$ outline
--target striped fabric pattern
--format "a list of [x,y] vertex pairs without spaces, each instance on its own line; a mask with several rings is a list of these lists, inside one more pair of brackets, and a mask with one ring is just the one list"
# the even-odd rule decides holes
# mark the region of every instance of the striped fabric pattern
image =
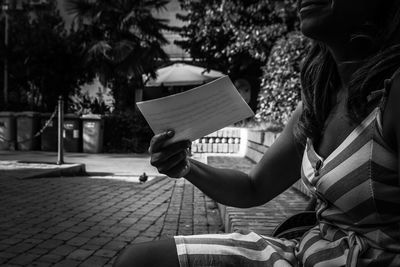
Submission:
[[295,256],[295,250],[299,241],[293,240],[281,240],[259,235],[251,231],[246,231],[242,230],[234,233],[226,234],[213,234],[185,236],[176,236],[175,239],[180,266],[184,267],[195,266],[247,266],[262,267],[266,266],[283,267],[297,266],[297,260]]
[[[382,137],[382,126],[381,122],[382,112],[381,107],[376,107],[349,135],[331,154],[324,159],[315,151],[312,142],[308,140],[303,158],[302,169],[302,180],[305,185],[318,198],[317,215],[320,223],[302,239],[297,250],[297,256],[304,266],[375,266],[400,266],[400,190],[397,165],[398,159],[396,154],[390,146],[386,144]],[[376,259],[383,259],[380,263],[376,264]]]
[[382,139],[382,114],[390,83],[386,82],[387,86],[380,105],[373,110],[345,139],[333,152],[324,159],[315,150],[311,141],[307,141],[302,161],[301,180],[304,184],[317,199],[317,218],[319,223],[305,234],[300,240],[287,240],[268,237],[245,231],[221,235],[179,236],[175,237],[180,265],[185,266],[301,266],[307,267],[372,266],[400,267],[400,191],[397,153]]

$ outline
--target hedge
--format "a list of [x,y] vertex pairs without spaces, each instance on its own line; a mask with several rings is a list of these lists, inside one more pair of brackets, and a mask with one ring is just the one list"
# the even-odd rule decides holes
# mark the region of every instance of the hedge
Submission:
[[258,99],[258,107],[255,119],[257,123],[269,123],[284,126],[300,99],[300,72],[301,64],[310,46],[310,41],[299,32],[291,32],[284,37],[278,40],[272,49],[267,64],[263,69],[263,75],[261,79],[261,87]]
[[104,152],[115,153],[143,153],[147,151],[151,139],[154,134],[143,117],[138,111],[126,111],[124,112],[115,112],[105,117],[104,140]]

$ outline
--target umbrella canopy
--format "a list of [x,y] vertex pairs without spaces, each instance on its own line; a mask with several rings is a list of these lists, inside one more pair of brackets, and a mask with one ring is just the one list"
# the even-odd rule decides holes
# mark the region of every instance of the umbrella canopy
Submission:
[[205,83],[223,76],[225,75],[221,72],[213,70],[206,71],[207,69],[200,67],[186,64],[182,63],[176,63],[166,67],[161,68],[156,71],[156,79],[149,78],[145,83],[145,87],[170,86],[179,86],[196,85]]

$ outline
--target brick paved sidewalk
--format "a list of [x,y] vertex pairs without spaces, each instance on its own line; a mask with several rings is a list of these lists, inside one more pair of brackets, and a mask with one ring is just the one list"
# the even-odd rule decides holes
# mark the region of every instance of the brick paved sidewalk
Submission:
[[[68,178],[46,178],[21,180],[9,178],[0,178],[0,261],[0,266],[111,266],[117,254],[129,244],[181,235],[216,233],[222,232],[223,228],[217,204],[184,179],[177,180],[159,177],[145,184],[141,184],[111,179],[96,179],[88,177],[70,177]],[[237,220],[237,227],[257,230],[259,226],[274,226],[280,221],[281,217],[296,200],[296,191],[281,195],[282,201],[273,201],[267,206],[255,209],[237,210],[238,218],[248,217],[244,225],[242,220]],[[242,158],[210,158],[210,164],[218,167],[237,168],[247,172],[252,166],[252,162]],[[275,220],[262,220],[260,216],[266,214]],[[244,211],[245,217],[239,214]],[[250,215],[255,211],[255,217]]]
[[158,239],[180,234],[215,233],[220,231],[221,223],[216,204],[186,181],[166,178],[156,178],[147,184],[143,185],[115,180],[93,179],[86,177],[76,177],[74,178],[48,178],[27,180],[7,179],[0,179],[0,254],[0,266],[111,266],[118,252],[129,244],[139,242]]

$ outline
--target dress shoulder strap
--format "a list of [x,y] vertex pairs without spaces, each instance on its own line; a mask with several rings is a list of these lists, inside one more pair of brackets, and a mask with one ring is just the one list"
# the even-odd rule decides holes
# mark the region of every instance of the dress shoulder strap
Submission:
[[384,80],[384,87],[381,89],[370,92],[370,93],[367,97],[367,99],[368,103],[369,103],[379,97],[381,97],[380,101],[379,108],[383,111],[386,105],[387,99],[389,95],[391,87],[392,87],[393,80],[399,75],[400,75],[400,68],[396,70],[392,76],[393,77]]
[[385,110],[387,100],[394,80],[399,74],[400,76],[400,68],[398,68],[391,77],[391,78],[385,80],[384,83],[383,93],[379,107],[383,113],[384,108]]

